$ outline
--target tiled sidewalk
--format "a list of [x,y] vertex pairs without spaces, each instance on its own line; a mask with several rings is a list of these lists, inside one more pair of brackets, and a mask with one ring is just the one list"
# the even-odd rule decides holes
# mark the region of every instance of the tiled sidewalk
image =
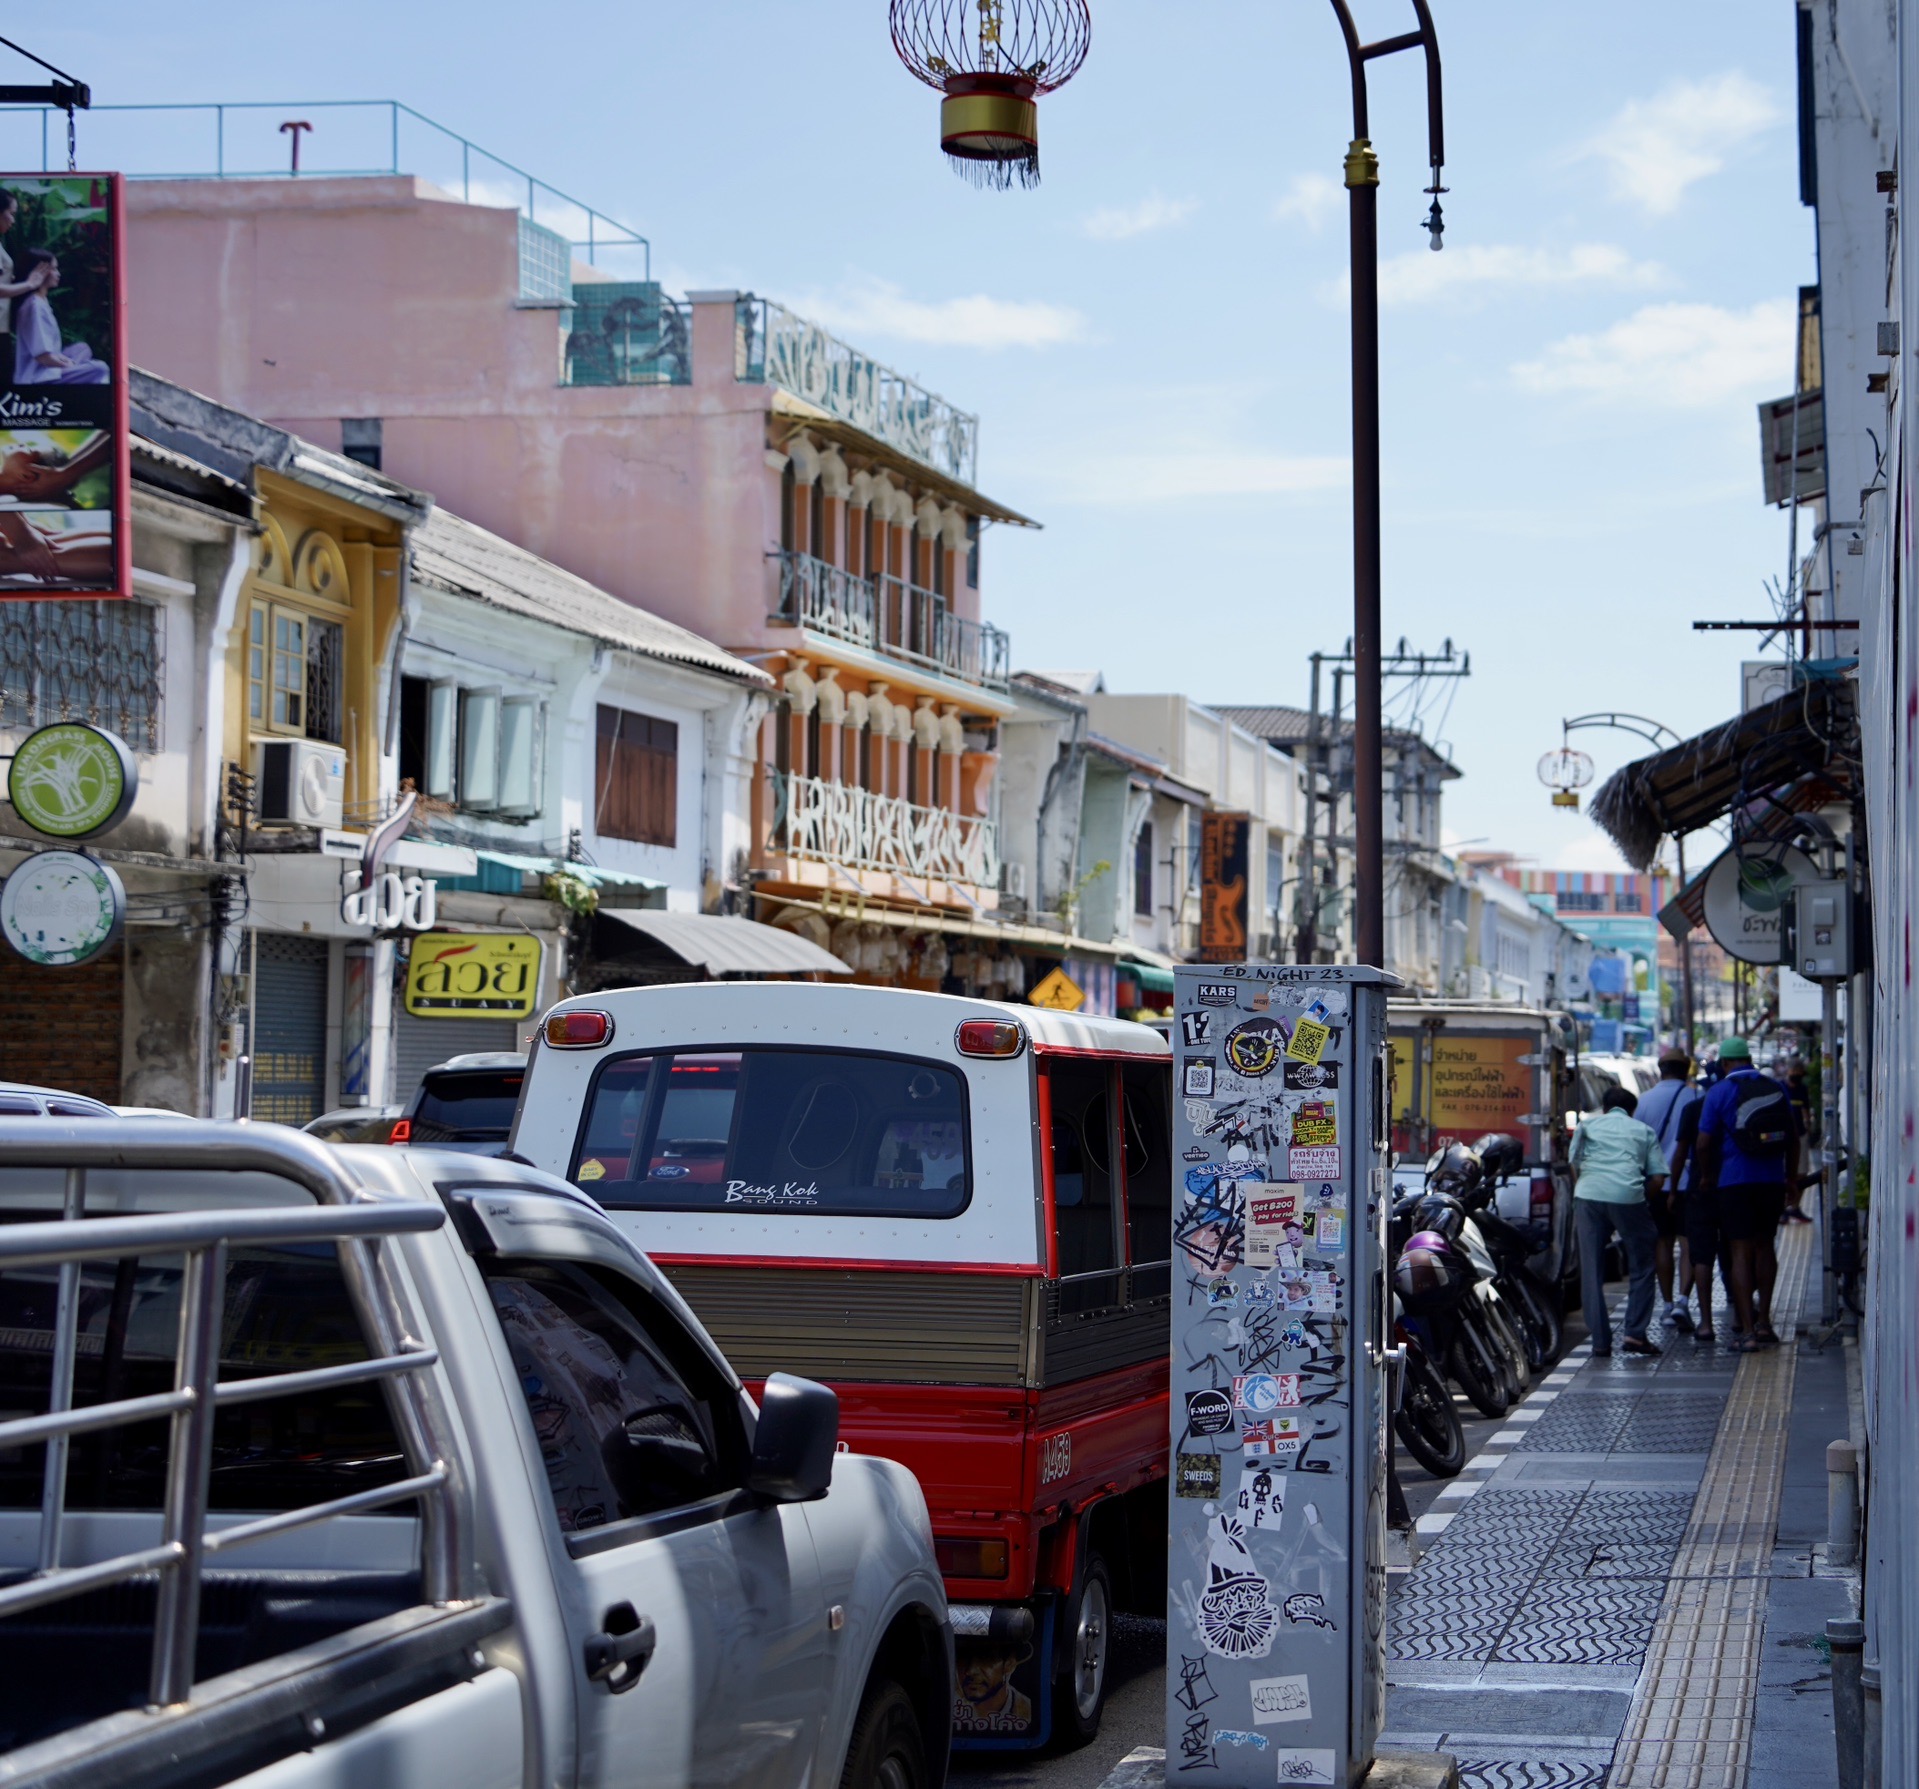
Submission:
[[1390,1694],[1385,1744],[1454,1752],[1469,1789],[1594,1789],[1686,1784],[1691,1789],[1740,1789],[1749,1742],[1764,1575],[1772,1547],[1794,1358],[1791,1326],[1811,1247],[1803,1228],[1783,1237],[1778,1323],[1785,1347],[1742,1358],[1677,1337],[1657,1361],[1620,1354],[1597,1362],[1581,1347],[1545,1381],[1418,1524],[1429,1549],[1392,1595],[1388,1633]]

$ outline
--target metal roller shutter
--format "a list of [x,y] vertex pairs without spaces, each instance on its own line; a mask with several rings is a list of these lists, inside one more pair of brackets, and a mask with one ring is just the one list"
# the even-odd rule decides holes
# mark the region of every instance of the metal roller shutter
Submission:
[[521,1051],[524,1047],[523,1030],[531,1032],[532,1020],[518,1021],[481,1018],[418,1018],[396,1010],[394,1041],[395,1074],[393,1099],[403,1104],[410,1100],[427,1070],[453,1056],[464,1053]]
[[253,1009],[254,1021],[251,1117],[300,1127],[324,1111],[328,948],[325,940],[261,933],[255,936]]

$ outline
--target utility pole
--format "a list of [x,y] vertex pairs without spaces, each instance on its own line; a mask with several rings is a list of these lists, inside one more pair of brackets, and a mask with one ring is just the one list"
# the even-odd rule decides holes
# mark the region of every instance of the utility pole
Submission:
[[1309,718],[1306,746],[1306,804],[1300,889],[1295,902],[1298,916],[1295,961],[1304,964],[1316,961],[1319,898],[1316,865],[1317,816],[1320,799],[1320,676],[1323,655],[1316,651],[1310,657],[1311,672]]

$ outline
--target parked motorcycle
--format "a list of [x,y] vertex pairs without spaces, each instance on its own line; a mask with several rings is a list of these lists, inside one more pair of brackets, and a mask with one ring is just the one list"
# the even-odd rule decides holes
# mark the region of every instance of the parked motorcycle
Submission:
[[1428,1189],[1448,1194],[1462,1206],[1470,1236],[1491,1265],[1501,1310],[1518,1340],[1529,1372],[1541,1372],[1557,1358],[1564,1330],[1557,1299],[1527,1264],[1536,1249],[1530,1236],[1500,1216],[1495,1202],[1498,1188],[1525,1164],[1520,1144],[1510,1136],[1491,1132],[1472,1145],[1454,1144],[1434,1156],[1427,1169]]
[[1395,1296],[1394,1334],[1397,1344],[1404,1350],[1400,1402],[1394,1414],[1394,1427],[1400,1439],[1417,1462],[1435,1477],[1452,1478],[1462,1470],[1466,1459],[1466,1438],[1449,1386],[1429,1352],[1424,1323],[1405,1315]]
[[1478,1409],[1491,1418],[1503,1417],[1521,1395],[1527,1375],[1523,1346],[1499,1309],[1491,1257],[1468,1233],[1464,1208],[1448,1194],[1419,1191],[1404,1196],[1394,1208],[1393,1239],[1397,1245],[1392,1285],[1405,1312],[1429,1327],[1432,1360],[1444,1362],[1448,1372]]

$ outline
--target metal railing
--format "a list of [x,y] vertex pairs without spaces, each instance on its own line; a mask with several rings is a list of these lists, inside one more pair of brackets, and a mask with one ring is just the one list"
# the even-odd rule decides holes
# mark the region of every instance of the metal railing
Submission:
[[[439,1205],[368,1202],[323,1148],[302,1137],[173,1120],[86,1121],[0,1120],[0,1167],[59,1167],[66,1175],[62,1219],[0,1227],[0,1271],[58,1267],[50,1407],[45,1415],[0,1421],[0,1450],[46,1442],[37,1571],[0,1589],[0,1618],[150,1573],[159,1577],[148,1701],[156,1708],[185,1702],[193,1687],[202,1579],[207,1559],[271,1535],[417,1497],[422,1504],[424,1598],[435,1605],[453,1600],[459,1557],[446,1458],[433,1414],[410,1377],[436,1364],[438,1353],[408,1335],[398,1296],[373,1244],[377,1238],[435,1230],[446,1220]],[[219,1408],[377,1380],[395,1384],[394,1413],[410,1475],[393,1483],[210,1531],[208,1525],[214,1417]],[[336,1242],[350,1297],[376,1355],[368,1360],[224,1383],[217,1378],[230,1245]],[[173,1390],[73,1408],[82,1264],[143,1256],[184,1256]],[[163,1416],[171,1418],[160,1543],[81,1566],[60,1566],[71,1437]],[[87,1172],[92,1168],[262,1172],[292,1180],[323,1202],[315,1208],[263,1207],[84,1219]]]
[[970,488],[975,485],[979,419],[773,302],[749,295],[737,300],[735,372],[739,381],[774,384]]
[[783,551],[778,555],[780,567],[779,617],[825,635],[958,680],[1003,691],[1009,684],[1010,646],[1008,635],[989,625],[953,615],[943,596],[895,577],[861,578],[806,553]]
[[773,848],[795,856],[844,866],[997,889],[999,877],[997,834],[993,821],[967,817],[946,809],[928,808],[845,784],[774,771]]
[[[79,116],[82,166],[115,166],[134,179],[334,177],[415,174],[472,203],[516,206],[523,218],[596,265],[603,254],[622,265],[636,259],[638,278],[650,279],[650,243],[638,233],[398,101],[321,100],[294,102],[230,102],[96,105]],[[43,172],[64,168],[66,113],[40,107],[0,107],[0,151],[9,167],[24,168],[36,149]],[[326,114],[324,122],[296,134],[301,160],[296,171],[283,123],[311,123],[311,114]],[[526,296],[565,297],[564,289]]]

